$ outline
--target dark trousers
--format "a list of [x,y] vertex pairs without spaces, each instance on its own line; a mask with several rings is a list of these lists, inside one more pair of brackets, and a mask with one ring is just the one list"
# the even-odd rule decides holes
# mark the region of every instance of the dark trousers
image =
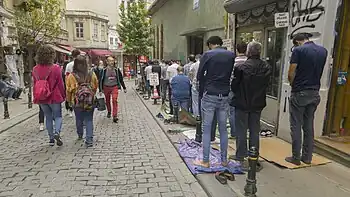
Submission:
[[68,102],[66,100],[65,105],[66,110],[70,111],[71,113],[73,110],[72,106],[71,108]]
[[39,105],[39,124],[43,124],[44,122],[44,116],[45,118],[44,113],[41,107]]
[[245,157],[247,157],[248,152],[247,143],[247,132],[249,128],[249,148],[254,147],[255,147],[259,150],[260,128],[260,123],[261,111],[251,112],[246,112],[236,108],[235,111],[235,115],[236,139],[237,146],[236,155],[236,160],[241,161],[243,161]]
[[170,113],[171,114],[173,114],[173,105],[171,97],[172,93],[172,90],[170,86],[169,87],[168,95],[169,99]]
[[[317,108],[320,102],[320,98],[319,91],[313,90],[305,90],[298,92],[292,92],[290,99],[290,107],[289,105],[290,113],[290,125],[292,141],[292,150],[293,158],[298,160],[301,159],[304,161],[311,162],[314,145],[314,115]],[[302,134],[301,129],[303,129],[303,141],[302,138]],[[301,152],[301,148],[302,150],[302,155]]]

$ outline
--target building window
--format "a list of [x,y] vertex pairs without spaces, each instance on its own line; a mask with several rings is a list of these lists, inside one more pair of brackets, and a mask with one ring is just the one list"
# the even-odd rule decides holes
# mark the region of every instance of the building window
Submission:
[[115,40],[111,37],[110,40],[110,45],[114,45],[113,41]]
[[94,23],[93,32],[93,38],[97,39],[98,37],[98,23]]
[[105,41],[106,37],[106,32],[105,25],[101,25],[101,40],[104,41]]
[[76,22],[75,24],[76,34],[76,38],[84,38],[84,27],[83,22]]
[[114,41],[115,45],[118,45],[119,41],[118,43],[118,38],[113,39],[116,41]]

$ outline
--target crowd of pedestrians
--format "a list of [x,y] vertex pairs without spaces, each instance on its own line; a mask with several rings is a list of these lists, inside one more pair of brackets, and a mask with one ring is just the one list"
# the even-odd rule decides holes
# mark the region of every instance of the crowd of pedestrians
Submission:
[[[242,42],[237,44],[235,53],[224,48],[222,39],[216,36],[208,38],[207,45],[209,49],[202,55],[189,55],[187,64],[183,66],[177,60],[167,61],[152,61],[145,67],[144,72],[146,83],[146,87],[149,91],[148,98],[150,98],[152,88],[149,83],[149,76],[153,71],[153,67],[161,65],[160,84],[160,93],[164,101],[169,100],[171,114],[173,114],[173,105],[177,104],[181,109],[192,113],[195,117],[199,116],[202,121],[202,131],[197,131],[195,140],[203,144],[203,160],[194,163],[204,167],[209,167],[210,143],[215,140],[215,134],[217,126],[220,134],[221,161],[223,166],[227,165],[228,138],[236,140],[236,154],[228,157],[241,163],[244,169],[248,168],[247,156],[248,152],[248,142],[250,147],[255,147],[259,151],[261,113],[266,106],[266,96],[272,73],[271,66],[261,58],[262,50],[262,45],[254,41],[247,43]],[[293,40],[295,46],[292,54],[289,75],[289,79],[292,90],[290,105],[290,114],[291,132],[293,143],[292,157],[285,157],[287,161],[299,166],[302,162],[310,164],[312,159],[313,143],[313,126],[314,114],[320,101],[319,92],[321,78],[327,55],[327,51],[322,47],[315,44],[308,39],[308,35],[302,33],[296,35]],[[304,145],[301,145],[302,140],[301,127],[304,131]],[[230,129],[230,137],[226,125],[229,119]],[[302,151],[302,156],[299,155],[302,146]],[[257,167],[261,169],[260,162]]]
[[54,63],[56,53],[52,47],[48,45],[44,45],[39,47],[35,57],[37,65],[33,69],[32,73],[33,81],[33,102],[39,105],[39,122],[41,131],[45,129],[43,124],[45,119],[45,126],[48,132],[49,138],[49,145],[53,147],[55,143],[59,146],[63,146],[63,142],[60,136],[62,129],[62,109],[61,105],[64,101],[67,112],[72,116],[74,112],[78,140],[82,140],[85,131],[85,145],[89,147],[93,146],[93,119],[94,111],[97,106],[97,101],[96,96],[97,92],[104,93],[105,97],[105,103],[107,107],[107,117],[110,118],[113,116],[113,122],[118,123],[118,94],[122,87],[126,93],[126,87],[120,70],[116,67],[116,63],[113,57],[108,57],[105,64],[101,64],[93,68],[88,62],[87,57],[81,55],[79,50],[72,50],[72,61],[67,63],[63,68]]

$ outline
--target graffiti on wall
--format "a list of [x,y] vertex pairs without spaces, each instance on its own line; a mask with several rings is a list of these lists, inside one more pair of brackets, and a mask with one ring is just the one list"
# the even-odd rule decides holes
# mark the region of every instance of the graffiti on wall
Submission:
[[322,4],[324,0],[293,0],[291,6],[291,20],[292,31],[290,35],[291,39],[296,33],[301,32],[310,32],[314,29],[316,28],[316,22],[320,20],[322,16],[325,12],[325,8]]

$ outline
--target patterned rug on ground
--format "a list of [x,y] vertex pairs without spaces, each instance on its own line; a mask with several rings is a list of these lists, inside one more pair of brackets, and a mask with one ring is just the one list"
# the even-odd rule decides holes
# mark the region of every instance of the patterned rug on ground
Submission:
[[197,160],[202,160],[202,157],[203,149],[201,144],[193,140],[184,140],[186,141],[181,141],[177,147],[178,147],[178,151],[180,155],[183,159],[189,169],[194,175],[202,173],[211,173],[223,171],[228,170],[232,173],[235,174],[244,174],[239,164],[233,161],[230,161],[227,167],[223,167],[221,164],[220,153],[221,152],[212,148],[211,147],[210,154],[210,168],[206,168],[197,166],[192,163]]

